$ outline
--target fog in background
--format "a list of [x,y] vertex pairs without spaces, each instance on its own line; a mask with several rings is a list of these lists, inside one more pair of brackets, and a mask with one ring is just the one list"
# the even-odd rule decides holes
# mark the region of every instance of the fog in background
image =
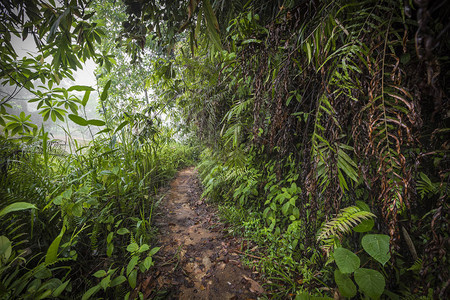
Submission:
[[[64,127],[67,131],[67,126],[73,138],[80,140],[89,140],[92,138],[88,128],[79,126],[68,119],[67,124],[58,120],[54,123],[50,118],[44,123],[42,117],[38,112],[37,108],[38,102],[28,103],[28,101],[36,96],[23,88],[13,99],[8,102],[12,107],[11,109],[7,108],[8,113],[18,115],[23,111],[27,115],[31,114],[31,121],[39,127],[43,125],[46,131],[48,131],[53,138],[64,140],[66,139],[66,132],[60,127]],[[74,85],[85,85],[96,89],[96,80],[94,72],[97,65],[91,60],[83,64],[83,69],[73,72],[74,81],[67,78],[63,79],[57,87],[68,88]],[[14,48],[20,59],[24,57],[29,57],[39,55],[33,39],[29,38],[24,41],[20,38],[12,35],[12,43]],[[99,104],[97,91],[92,91],[88,102],[86,106],[87,119],[102,119],[97,110]],[[14,92],[16,86],[0,85],[0,99],[7,97]],[[84,92],[79,92],[73,91],[72,93],[82,99]],[[94,134],[100,130],[97,126],[91,126],[91,131]],[[43,84],[39,81],[32,82],[36,88]],[[69,109],[68,113],[72,113]],[[84,116],[79,112],[80,116]]]

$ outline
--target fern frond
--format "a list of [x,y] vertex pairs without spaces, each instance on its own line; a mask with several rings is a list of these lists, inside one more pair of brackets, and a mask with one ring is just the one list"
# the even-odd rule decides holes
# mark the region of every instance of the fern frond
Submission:
[[349,233],[353,227],[359,224],[364,220],[369,219],[376,217],[374,214],[368,211],[361,210],[359,207],[351,206],[340,210],[339,214],[332,219],[325,223],[321,228],[317,237],[317,241],[324,241],[328,240],[333,236],[340,236]]
[[91,247],[92,250],[96,250],[98,247],[98,236],[100,228],[99,227],[99,223],[96,222],[93,227],[93,229],[90,235]]
[[406,270],[410,271],[419,272],[422,268],[423,263],[423,259],[419,258],[418,258],[411,267]]
[[426,174],[425,174],[421,172],[419,173],[420,177],[417,181],[417,183],[416,188],[422,199],[427,195],[432,195],[436,194],[439,190],[439,183],[433,183]]

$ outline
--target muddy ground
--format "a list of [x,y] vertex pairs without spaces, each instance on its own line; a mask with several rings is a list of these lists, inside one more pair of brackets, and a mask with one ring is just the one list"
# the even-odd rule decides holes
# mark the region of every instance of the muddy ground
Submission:
[[159,230],[159,252],[154,256],[155,264],[153,272],[141,284],[141,290],[145,291],[145,298],[158,299],[257,299],[264,294],[264,290],[257,281],[257,272],[253,272],[242,265],[240,260],[241,240],[225,235],[224,225],[219,222],[216,209],[200,198],[201,192],[196,170],[192,167],[180,171],[170,185],[169,189],[165,191],[155,216],[155,225]]

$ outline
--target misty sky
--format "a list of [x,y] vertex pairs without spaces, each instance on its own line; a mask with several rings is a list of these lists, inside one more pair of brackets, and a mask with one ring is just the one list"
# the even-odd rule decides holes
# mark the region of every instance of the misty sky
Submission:
[[[67,88],[73,85],[83,85],[90,86],[96,89],[96,81],[94,73],[96,66],[93,60],[88,60],[83,66],[83,70],[72,71],[75,82],[65,77],[61,82],[60,86]],[[21,38],[11,35],[11,42],[20,60],[25,56],[29,57],[38,55],[38,52],[34,42],[34,39],[29,37],[23,42]],[[92,107],[96,107],[97,103],[97,94],[95,90],[91,95],[88,105],[91,109],[87,113],[89,118],[98,118],[100,117],[95,109],[92,111]],[[74,138],[89,138],[86,134],[86,128],[82,128],[70,121],[69,122]],[[12,99],[11,104],[21,102],[31,98],[32,96],[27,90],[23,89]],[[0,85],[0,96],[3,97],[11,93],[15,88],[7,84],[6,86]],[[57,135],[62,135],[61,130],[54,126],[48,126],[47,124],[46,129]],[[28,112],[34,112],[37,108],[37,103],[28,103],[27,108]],[[36,121],[37,116],[35,113],[33,121],[39,126],[43,118],[39,117],[40,121]],[[58,120],[53,124],[64,124]],[[51,56],[45,60],[50,63]],[[99,128],[94,128],[95,133]],[[54,122],[46,122],[50,125]],[[41,85],[40,81],[37,85]]]
[[[86,85],[94,87],[96,84],[96,80],[94,75],[94,71],[97,65],[92,60],[88,60],[83,66],[83,70],[78,70],[73,73],[76,82],[70,82],[70,85]],[[19,38],[12,34],[11,40],[12,44],[15,49],[20,59],[25,56],[31,56],[26,53],[30,53],[33,55],[37,55],[37,49],[34,42],[33,38],[28,38],[24,41],[20,38]]]

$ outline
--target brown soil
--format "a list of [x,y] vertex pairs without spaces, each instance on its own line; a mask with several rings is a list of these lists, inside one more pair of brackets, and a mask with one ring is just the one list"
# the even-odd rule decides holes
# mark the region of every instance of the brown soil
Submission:
[[169,189],[160,204],[154,221],[160,232],[159,243],[161,248],[155,256],[155,271],[140,284],[145,286],[145,298],[162,299],[256,299],[264,293],[263,288],[255,280],[257,273],[242,266],[239,255],[241,245],[240,241],[224,234],[224,225],[219,222],[214,208],[199,198],[201,193],[196,170],[192,167],[179,172],[177,176],[172,182]]

